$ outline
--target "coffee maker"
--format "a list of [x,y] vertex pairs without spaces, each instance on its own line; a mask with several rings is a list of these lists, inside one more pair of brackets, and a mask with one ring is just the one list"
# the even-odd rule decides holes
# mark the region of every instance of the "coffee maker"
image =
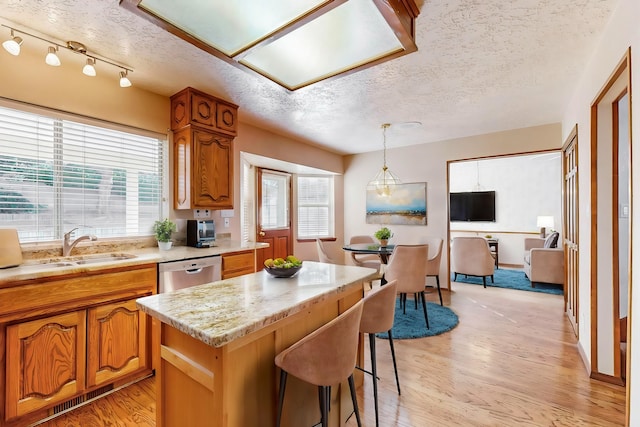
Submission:
[[215,246],[215,225],[214,220],[187,220],[187,245],[198,248],[209,247]]

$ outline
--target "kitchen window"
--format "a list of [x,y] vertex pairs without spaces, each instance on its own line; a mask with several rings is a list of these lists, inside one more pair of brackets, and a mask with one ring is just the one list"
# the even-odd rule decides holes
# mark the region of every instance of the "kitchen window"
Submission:
[[100,237],[119,237],[151,235],[153,223],[162,217],[165,180],[166,136],[43,109],[26,107],[27,111],[0,106],[0,226],[17,228],[21,242],[49,241],[63,238],[64,232],[80,226],[80,232],[94,234]]
[[334,238],[334,184],[332,176],[297,176],[297,239]]

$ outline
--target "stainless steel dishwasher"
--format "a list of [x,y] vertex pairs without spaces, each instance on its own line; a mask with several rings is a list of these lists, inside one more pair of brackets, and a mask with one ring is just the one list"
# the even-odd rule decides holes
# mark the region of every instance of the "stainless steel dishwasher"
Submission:
[[221,280],[221,270],[222,260],[220,255],[206,257],[169,262],[159,264],[159,293],[170,292],[180,289]]

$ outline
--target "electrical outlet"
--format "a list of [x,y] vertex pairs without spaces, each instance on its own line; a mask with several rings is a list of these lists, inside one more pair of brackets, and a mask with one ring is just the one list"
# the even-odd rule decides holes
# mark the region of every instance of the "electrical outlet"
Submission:
[[229,227],[230,223],[230,221],[228,217],[225,217],[224,220],[224,227],[227,228]]
[[210,218],[211,216],[211,211],[208,209],[194,209],[194,219],[203,219]]

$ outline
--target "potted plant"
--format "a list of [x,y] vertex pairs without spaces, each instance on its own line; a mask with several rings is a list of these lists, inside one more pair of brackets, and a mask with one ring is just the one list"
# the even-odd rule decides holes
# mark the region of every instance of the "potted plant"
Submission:
[[383,247],[387,246],[388,242],[388,238],[389,240],[393,235],[393,234],[389,228],[385,227],[383,227],[375,232],[374,235],[380,242],[380,245]]
[[161,250],[168,250],[172,247],[172,243],[170,239],[173,232],[176,231],[176,224],[166,217],[163,221],[155,221],[153,228],[158,245]]

